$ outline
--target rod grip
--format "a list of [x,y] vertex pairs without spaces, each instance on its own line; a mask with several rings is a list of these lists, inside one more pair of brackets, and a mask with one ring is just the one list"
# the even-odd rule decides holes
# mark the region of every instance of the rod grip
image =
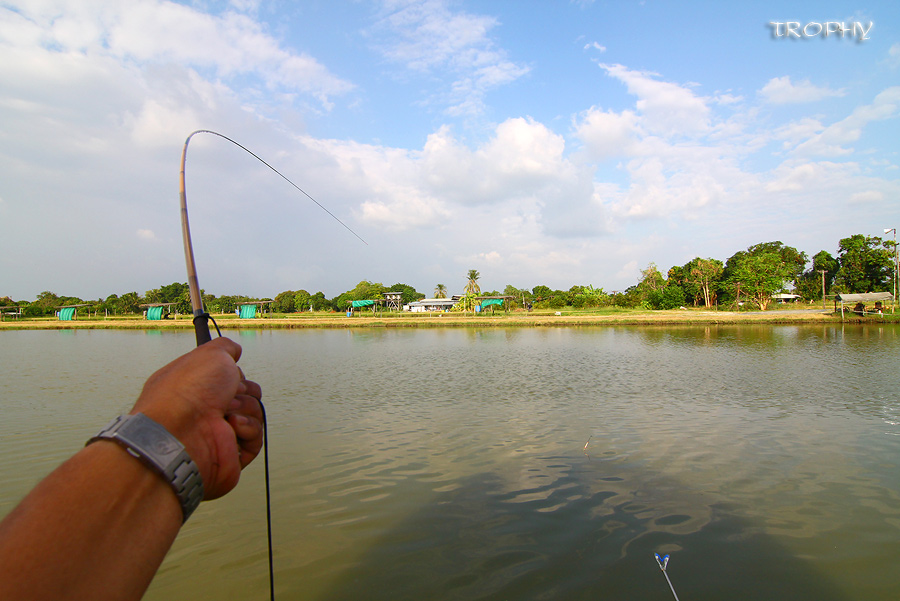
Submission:
[[204,313],[199,315],[194,316],[193,321],[197,345],[198,347],[206,343],[211,341],[211,336],[208,323],[210,317],[208,313]]

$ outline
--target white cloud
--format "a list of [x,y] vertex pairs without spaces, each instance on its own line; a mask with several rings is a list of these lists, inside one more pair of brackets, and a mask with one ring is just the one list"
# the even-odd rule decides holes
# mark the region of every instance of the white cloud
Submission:
[[[459,290],[465,269],[482,268],[486,287],[588,284],[619,290],[633,284],[649,261],[682,263],[697,255],[722,257],[765,239],[781,239],[810,253],[865,224],[873,213],[895,215],[900,186],[891,179],[897,160],[872,123],[894,124],[900,110],[900,87],[871,93],[872,101],[855,109],[833,99],[842,92],[776,77],[763,94],[741,97],[738,88],[706,94],[701,87],[623,65],[604,65],[596,74],[629,94],[564,98],[540,119],[500,105],[491,107],[490,124],[467,117],[484,109],[486,93],[530,73],[524,63],[498,46],[499,19],[462,12],[443,2],[391,2],[369,42],[380,43],[386,54],[354,57],[373,69],[384,68],[385,55],[446,112],[423,127],[420,110],[401,137],[393,135],[407,123],[355,110],[322,112],[352,88],[318,61],[277,38],[254,14],[268,12],[253,0],[236,0],[207,14],[196,4],[174,4],[154,0],[90,5],[36,0],[23,3],[21,13],[0,7],[0,183],[0,211],[17,219],[0,219],[0,246],[37,257],[28,270],[3,277],[74,294],[89,278],[100,294],[145,288],[184,276],[175,209],[177,160],[186,134],[202,126],[222,131],[267,158],[371,243],[368,250],[283,186],[283,182],[237,150],[210,137],[198,138],[189,162],[194,234],[204,271],[204,286],[214,293],[272,294],[301,287],[325,290],[330,297],[363,278],[429,286],[440,280]],[[55,256],[42,262],[33,231],[66,246],[120,261],[125,267],[61,271]],[[786,98],[821,98],[820,113],[802,112],[790,122],[761,104]],[[394,93],[368,82],[360,97]],[[305,131],[304,120],[315,111],[315,136]],[[418,140],[407,143],[377,141],[379,135]],[[299,98],[295,112],[280,98]],[[851,202],[867,211],[840,211]],[[137,253],[152,240],[155,253]],[[245,251],[235,258],[235,239]]]
[[789,76],[772,78],[759,92],[760,97],[765,101],[774,104],[805,103],[815,102],[832,97],[840,97],[846,94],[845,90],[833,90],[829,88],[816,86],[807,79],[794,84]]
[[874,121],[878,121],[896,117],[900,112],[900,87],[891,87],[878,94],[871,104],[858,107],[846,118],[830,125],[821,132],[814,135],[795,147],[794,152],[801,155],[841,156],[853,152],[846,145],[859,140],[865,127]]
[[710,110],[706,99],[697,96],[685,86],[657,79],[657,74],[649,72],[631,70],[621,65],[599,64],[609,75],[623,82],[631,94],[637,96],[636,109],[642,117],[642,125],[650,132],[668,136],[675,135],[694,137],[707,133],[710,128]]
[[475,114],[483,111],[483,96],[488,90],[505,85],[522,77],[530,71],[529,67],[511,61],[504,50],[497,47],[488,34],[498,24],[496,18],[451,10],[444,0],[384,0],[384,16],[372,32],[380,35],[379,50],[391,61],[402,64],[408,69],[422,73],[433,74],[450,81],[441,94],[439,101],[446,105],[448,114],[454,115]]
[[604,52],[608,49],[595,41],[589,43],[585,45],[583,49],[586,50],[592,49],[596,50],[600,52]]
[[634,151],[634,146],[638,138],[644,134],[639,125],[639,118],[634,112],[627,110],[617,113],[611,110],[604,111],[598,107],[593,107],[581,115],[581,121],[574,123],[574,134],[585,146],[592,159],[600,160],[631,155]]
[[[288,50],[248,15],[227,11],[220,15],[203,13],[191,7],[164,0],[135,0],[125,3],[115,1],[67,4],[63,11],[54,3],[19,2],[14,6],[22,21],[37,29],[43,47],[62,54],[79,54],[86,57],[107,57],[144,64],[174,63],[212,72],[224,79],[240,76],[253,76],[267,87],[309,95],[319,100],[328,109],[332,98],[349,92],[354,85],[336,76],[312,57]],[[6,11],[7,23],[17,19]]]

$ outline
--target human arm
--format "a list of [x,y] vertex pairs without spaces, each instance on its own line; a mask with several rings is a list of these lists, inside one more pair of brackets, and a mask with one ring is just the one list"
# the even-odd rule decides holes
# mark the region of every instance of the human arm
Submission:
[[[113,441],[102,440],[85,447],[44,479],[0,524],[0,599],[140,599],[182,525],[182,509],[168,482]],[[241,469],[251,462],[261,449],[263,432],[259,385],[245,380],[236,363],[242,351],[236,343],[220,337],[173,361],[149,378],[132,412],[141,412],[163,426],[182,443],[202,474],[206,500],[223,496],[237,484]]]

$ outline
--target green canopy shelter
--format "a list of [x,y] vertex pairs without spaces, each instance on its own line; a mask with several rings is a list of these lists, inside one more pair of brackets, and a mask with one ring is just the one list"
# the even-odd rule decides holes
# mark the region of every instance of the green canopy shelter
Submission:
[[[170,302],[168,303],[155,303],[139,305],[141,307],[146,309],[145,314],[145,318],[152,321],[163,320],[167,318],[169,314],[168,311],[172,307],[178,304],[174,302]],[[176,319],[178,314],[176,309],[174,314]]]
[[504,304],[506,300],[511,300],[514,298],[510,296],[492,296],[490,297],[477,297],[476,300],[480,303],[480,307],[476,310],[483,311],[490,306],[491,310],[493,314],[493,307],[496,306],[504,309],[508,311],[508,306]]
[[373,314],[374,313],[378,304],[383,301],[369,300],[354,300],[350,302],[350,306],[346,316],[351,316],[354,310],[361,309],[367,307],[372,307]]
[[264,311],[262,306],[276,302],[273,300],[263,300],[259,301],[255,301],[243,303],[238,306],[238,318],[243,319],[254,319],[260,317]]
[[77,304],[79,305],[60,306],[56,308],[59,309],[58,315],[59,321],[72,321],[77,320],[77,311],[79,307],[89,307],[89,304]]

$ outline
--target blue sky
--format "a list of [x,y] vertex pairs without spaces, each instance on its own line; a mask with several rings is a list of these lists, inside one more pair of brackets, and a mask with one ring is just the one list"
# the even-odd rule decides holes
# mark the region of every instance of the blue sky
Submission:
[[[635,283],[651,261],[664,271],[698,256],[723,260],[755,243],[779,240],[811,255],[823,249],[836,256],[839,239],[855,234],[877,235],[900,224],[900,6],[895,2],[526,2],[377,1],[220,2],[0,0],[0,295],[29,301],[43,290],[94,299],[186,280],[177,204],[179,160],[184,139],[195,129],[214,129],[243,143],[297,183],[368,242],[367,246],[248,155],[212,136],[195,136],[188,155],[187,189],[200,283],[209,293],[267,296],[299,288],[334,296],[363,280],[409,284],[429,295],[438,282],[459,293],[470,268],[482,273],[482,288],[589,285],[619,291]],[[771,22],[794,22],[801,36],[775,36]],[[818,34],[827,22],[847,24],[847,33]]]

